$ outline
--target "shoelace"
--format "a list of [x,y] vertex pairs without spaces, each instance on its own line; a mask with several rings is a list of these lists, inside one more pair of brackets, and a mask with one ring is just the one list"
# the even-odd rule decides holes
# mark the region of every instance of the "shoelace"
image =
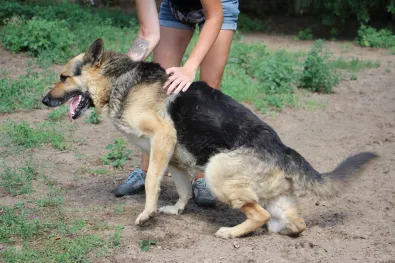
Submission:
[[137,181],[139,180],[144,181],[144,178],[142,176],[140,171],[133,171],[129,176],[125,182],[125,184],[132,184]]
[[211,195],[211,193],[207,187],[206,182],[202,181],[196,181],[197,188],[205,195]]

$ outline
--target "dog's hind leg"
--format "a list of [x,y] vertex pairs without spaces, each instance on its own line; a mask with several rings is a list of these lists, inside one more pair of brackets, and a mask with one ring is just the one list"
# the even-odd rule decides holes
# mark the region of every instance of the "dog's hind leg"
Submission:
[[174,206],[165,206],[160,208],[159,211],[163,213],[176,215],[181,214],[188,202],[191,197],[191,190],[192,192],[191,185],[192,187],[191,182],[192,177],[187,173],[187,171],[177,168],[173,166],[169,166],[169,169],[172,175],[179,197],[178,201],[177,202]]
[[233,238],[245,235],[249,233],[253,232],[264,225],[270,218],[270,214],[263,208],[259,204],[255,203],[248,203],[243,205],[241,209],[248,218],[242,223],[233,227],[222,227],[216,232],[216,236],[224,239]]
[[235,209],[240,209],[246,215],[247,219],[242,223],[233,227],[221,227],[216,233],[216,237],[227,238],[233,238],[245,235],[249,233],[253,232],[262,226],[270,219],[270,215],[259,203],[259,198],[255,189],[255,185],[251,177],[254,169],[257,169],[248,163],[250,156],[246,156],[242,153],[234,152],[228,153],[221,153],[211,158],[205,171],[206,178],[211,192],[221,201],[229,205]]
[[271,214],[271,218],[268,223],[268,229],[270,232],[279,233],[283,235],[296,236],[303,232],[306,228],[306,225],[303,219],[298,214],[298,210],[296,206],[296,201],[294,196],[283,195],[268,201],[265,207],[269,212]]

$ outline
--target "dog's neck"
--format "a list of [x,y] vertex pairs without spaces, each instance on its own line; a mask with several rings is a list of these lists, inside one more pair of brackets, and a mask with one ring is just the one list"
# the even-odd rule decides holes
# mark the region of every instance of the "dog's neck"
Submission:
[[167,79],[167,76],[165,71],[159,64],[150,62],[138,62],[134,61],[124,54],[109,52],[105,52],[103,55],[101,74],[109,80],[107,93],[105,97],[109,99],[105,103],[108,107],[109,113],[116,118],[121,116],[114,116],[122,112],[118,107],[121,107],[127,99],[131,91],[137,87],[148,86],[158,90],[157,92],[162,93],[165,97],[165,91],[161,88]]
[[128,55],[112,52],[105,52],[103,55],[103,60],[102,73],[105,77],[118,79],[123,75],[127,74],[129,78],[132,77],[134,83],[138,84],[142,83],[151,84],[157,82],[163,82],[163,83],[167,80],[167,76],[164,68],[163,68],[157,63],[141,61],[133,61]]

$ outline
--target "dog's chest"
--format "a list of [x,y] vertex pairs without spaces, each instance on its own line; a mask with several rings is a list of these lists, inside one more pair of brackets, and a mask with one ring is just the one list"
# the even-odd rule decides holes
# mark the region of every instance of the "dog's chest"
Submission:
[[150,140],[150,139],[144,136],[137,136],[134,134],[127,134],[127,139],[128,137],[129,142],[136,146],[140,147],[142,150],[148,153],[150,152],[151,145]]
[[113,120],[113,122],[116,128],[125,134],[128,139],[130,143],[138,147],[139,147],[146,152],[150,152],[150,139],[147,137],[143,135],[143,133],[134,128],[127,124],[121,122],[121,121],[117,120]]
[[[125,134],[129,142],[134,145],[141,148],[145,152],[149,153],[151,149],[151,145],[150,138],[144,135],[143,133],[127,124],[121,122],[117,120],[112,120],[116,128]],[[196,164],[196,157],[191,153],[181,144],[177,143],[170,159],[170,163],[177,165],[186,169],[195,168]]]

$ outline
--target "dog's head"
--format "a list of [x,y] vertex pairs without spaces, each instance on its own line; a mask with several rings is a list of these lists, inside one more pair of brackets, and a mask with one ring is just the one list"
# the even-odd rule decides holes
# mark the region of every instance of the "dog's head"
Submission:
[[65,66],[60,76],[60,80],[56,84],[42,100],[42,103],[50,107],[56,107],[62,105],[71,99],[69,114],[70,121],[81,117],[89,107],[95,107],[99,108],[104,106],[105,102],[108,101],[106,89],[108,91],[108,82],[106,78],[100,74],[104,50],[104,44],[102,39],[97,39],[89,48],[87,52],[79,55],[71,59]]

